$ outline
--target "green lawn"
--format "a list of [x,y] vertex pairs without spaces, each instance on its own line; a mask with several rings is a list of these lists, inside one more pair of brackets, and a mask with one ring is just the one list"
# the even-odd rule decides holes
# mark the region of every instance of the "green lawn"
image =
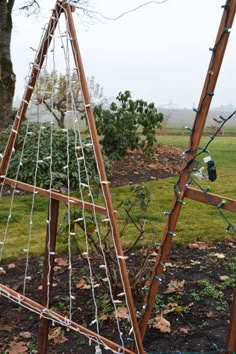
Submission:
[[[175,242],[180,244],[197,240],[217,240],[222,239],[227,235],[225,231],[226,225],[219,216],[216,208],[186,199],[177,226]],[[0,202],[0,226],[2,235],[1,240],[5,235],[6,241],[6,246],[3,253],[4,258],[24,255],[24,249],[28,247],[27,243],[30,226],[30,213],[32,206],[32,195],[26,195],[24,196],[15,196],[11,213],[11,218],[6,228],[11,202],[11,197],[3,197]],[[139,221],[145,218],[147,219],[145,230],[145,238],[138,243],[138,246],[146,246],[161,239],[166,220],[166,217],[163,212],[169,210],[173,194],[173,187],[178,177],[173,177],[167,179],[156,181],[152,181],[145,184],[151,192],[152,197],[147,214],[143,213],[138,207],[134,209],[133,217],[135,221]],[[210,186],[211,192],[236,199],[235,177],[236,173],[236,138],[230,137],[221,137],[215,139],[209,147],[210,153],[217,166],[217,173],[218,177],[215,182],[203,181],[199,181],[204,188]],[[47,210],[47,202],[45,198],[36,195],[32,223],[31,245],[30,248],[31,253],[42,253],[44,249],[44,244],[46,228]],[[112,196],[115,209],[119,210],[118,222],[120,230],[124,224],[125,214],[124,209],[117,206],[124,200],[131,197],[131,186],[126,187],[120,187],[112,189]],[[179,146],[184,149],[187,145],[188,137],[176,136],[158,136],[158,143]],[[134,226],[128,225],[122,239],[124,246],[129,245],[137,234]],[[229,212],[225,214],[229,217],[230,222],[236,224],[236,215]],[[60,223],[66,210],[65,206],[61,204]],[[203,136],[201,147],[206,144],[207,138]],[[59,250],[62,250],[65,245],[60,244]]]
[[[177,236],[174,240],[178,245],[196,240],[217,240],[222,239],[228,235],[225,230],[227,226],[219,215],[218,210],[214,207],[187,199],[185,199],[185,204],[182,209],[177,227]],[[204,189],[210,187],[210,192],[227,197],[236,199],[235,177],[236,173],[236,138],[229,137],[225,138],[220,137],[215,139],[209,147],[209,151],[212,158],[215,162],[217,167],[217,172],[218,178],[214,183],[206,180],[198,181]],[[145,243],[147,245],[152,236],[151,230],[154,229],[156,241],[160,239],[166,222],[166,216],[164,216],[164,211],[168,211],[173,197],[173,188],[178,177],[174,177],[162,180],[147,182],[146,184],[151,190],[153,197],[148,214],[148,218],[151,224],[147,224],[147,229],[149,229],[148,237]],[[171,144],[185,149],[188,141],[188,137],[176,136],[158,136],[158,143],[165,144]],[[130,187],[123,188],[116,188],[114,202],[115,205],[127,195]],[[230,222],[236,225],[236,217],[235,213],[229,212],[224,212]],[[203,137],[200,145],[204,147],[208,141],[208,137]],[[207,156],[203,155],[198,160],[202,162],[202,157]],[[121,212],[120,219],[125,216]]]

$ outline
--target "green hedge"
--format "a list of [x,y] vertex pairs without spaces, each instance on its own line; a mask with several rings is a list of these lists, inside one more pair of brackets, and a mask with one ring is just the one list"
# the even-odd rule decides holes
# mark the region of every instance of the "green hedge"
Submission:
[[[51,135],[51,126],[48,122],[42,125],[38,123],[26,121],[23,123],[17,136],[14,151],[12,155],[7,173],[7,177],[15,179],[20,161],[20,158],[22,162],[19,171],[18,180],[30,184],[34,184],[35,172],[37,167],[37,174],[36,185],[47,188],[51,185],[54,188],[58,188],[62,185],[67,184],[67,171],[69,171],[70,188],[75,189],[79,185],[77,157],[81,157],[81,150],[75,150],[78,139],[78,135],[72,128],[67,131],[57,129],[53,129]],[[94,182],[98,182],[98,175],[92,146],[88,147],[84,147],[86,165],[90,179]],[[12,127],[10,126],[0,134],[0,153],[4,151]],[[111,169],[109,161],[105,154],[103,153],[104,160],[108,178],[111,176]],[[82,159],[80,163],[81,169],[80,173],[83,180],[86,184],[86,177],[84,165],[84,161]],[[83,144],[90,142],[88,138],[83,138]],[[51,160],[50,155],[52,155],[52,164],[50,169]],[[22,159],[21,159],[23,145],[24,146]],[[39,149],[38,157],[37,159],[38,145]],[[67,164],[69,168],[66,168]]]

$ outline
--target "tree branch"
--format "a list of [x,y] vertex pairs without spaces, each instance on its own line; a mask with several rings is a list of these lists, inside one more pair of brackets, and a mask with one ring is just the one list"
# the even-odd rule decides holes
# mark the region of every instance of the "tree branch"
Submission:
[[29,16],[33,14],[34,13],[39,13],[40,9],[40,6],[37,0],[30,0],[32,1],[27,1],[26,4],[20,7],[19,6],[19,10],[22,10],[26,12],[27,16]]
[[46,107],[50,112],[51,114],[52,112],[52,114],[56,120],[59,125],[60,120],[55,113],[51,108],[49,104],[44,100],[43,101],[43,102]]
[[87,14],[93,14],[98,16],[105,20],[111,21],[115,21],[120,19],[121,18],[146,6],[152,4],[162,4],[168,1],[169,0],[155,1],[148,1],[132,9],[128,10],[113,18],[111,17],[104,16],[101,12],[89,9],[83,6],[79,5],[80,1],[81,0],[71,0],[70,2],[77,8],[81,10]]

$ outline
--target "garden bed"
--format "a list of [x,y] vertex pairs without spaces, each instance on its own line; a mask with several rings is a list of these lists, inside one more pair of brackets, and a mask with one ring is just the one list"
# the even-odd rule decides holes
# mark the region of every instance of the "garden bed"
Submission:
[[[229,321],[229,310],[232,299],[233,286],[235,282],[236,260],[235,252],[236,242],[231,239],[213,244],[201,243],[194,243],[182,248],[172,249],[161,288],[156,300],[155,309],[144,341],[144,345],[147,352],[155,352],[186,351],[190,352],[211,351],[225,348]],[[0,304],[0,339],[2,352],[10,353],[37,353],[38,317],[30,312],[2,298]],[[90,346],[86,339],[71,331],[67,332],[56,325],[50,329],[49,353],[82,353],[91,354],[95,352],[94,345]],[[53,286],[53,308],[66,315],[68,307],[68,265],[64,255],[57,260]],[[73,319],[81,324],[90,323],[94,316],[90,289],[77,284],[73,286],[73,292],[76,296],[73,302]],[[21,293],[22,288],[25,260],[15,260],[5,264],[6,274],[1,275],[3,282]],[[33,278],[28,284],[27,295],[40,302],[41,290],[41,278],[40,267],[42,263],[41,257],[32,257],[30,261],[30,274]],[[100,300],[101,333],[114,341],[118,340],[117,333],[113,332],[114,314],[109,311],[109,307],[102,305]],[[137,259],[141,260],[146,250],[140,250],[133,253],[128,262],[129,271],[137,270]],[[78,273],[84,265],[84,260],[74,253],[73,258],[73,274],[82,277]],[[141,292],[136,295],[137,308],[142,307]],[[166,322],[160,331],[160,315]],[[97,290],[101,292],[98,296],[102,300],[102,290]],[[127,334],[124,338],[127,344]],[[98,267],[97,274],[101,272]],[[95,329],[93,324],[90,329]]]

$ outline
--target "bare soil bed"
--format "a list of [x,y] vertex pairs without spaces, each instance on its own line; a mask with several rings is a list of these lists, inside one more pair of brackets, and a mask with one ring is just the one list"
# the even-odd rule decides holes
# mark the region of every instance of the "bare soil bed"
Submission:
[[[233,285],[235,284],[236,258],[235,254],[236,242],[231,240],[226,240],[215,244],[195,243],[185,247],[172,250],[155,307],[144,342],[145,350],[150,353],[159,352],[209,352],[225,348],[229,321],[229,309],[232,301]],[[2,297],[0,303],[0,334],[1,352],[10,354],[25,353],[37,353],[38,316],[18,306]],[[57,325],[55,327],[51,326],[48,353],[78,353],[95,354],[94,345],[89,345],[87,340],[72,331],[68,332]],[[53,299],[52,304],[53,308],[65,315],[68,308],[68,265],[66,264],[57,267],[54,278]],[[81,324],[90,323],[94,317],[94,310],[92,304],[91,292],[85,288],[76,289],[76,284],[73,284],[73,292],[77,296],[73,303],[73,319]],[[22,291],[23,276],[25,264],[24,260],[14,260],[5,265],[6,274],[2,275],[3,282],[18,291]],[[41,278],[40,267],[43,260],[39,257],[32,257],[30,261],[30,273],[33,279],[29,282],[27,295],[36,300],[40,301],[41,293]],[[103,313],[104,321],[101,320],[101,333],[114,341],[118,341],[114,318],[111,313]],[[134,253],[128,262],[128,269],[137,269],[137,260],[142,258],[143,250]],[[79,256],[73,255],[73,267],[74,275],[85,265]],[[136,298],[136,305],[139,310],[142,305],[141,292]],[[166,321],[159,330],[158,320],[161,316]],[[128,343],[126,334],[123,339]],[[90,325],[90,329],[95,329],[94,325]],[[101,271],[98,267],[97,274]],[[64,264],[60,260],[58,264]]]
[[131,151],[125,156],[120,160],[115,160],[111,161],[112,167],[112,174],[111,183],[112,187],[133,184],[139,184],[146,181],[151,180],[157,180],[162,178],[166,178],[175,175],[178,171],[181,163],[182,157],[182,150],[173,146],[157,145],[152,156],[148,157],[140,151]]

